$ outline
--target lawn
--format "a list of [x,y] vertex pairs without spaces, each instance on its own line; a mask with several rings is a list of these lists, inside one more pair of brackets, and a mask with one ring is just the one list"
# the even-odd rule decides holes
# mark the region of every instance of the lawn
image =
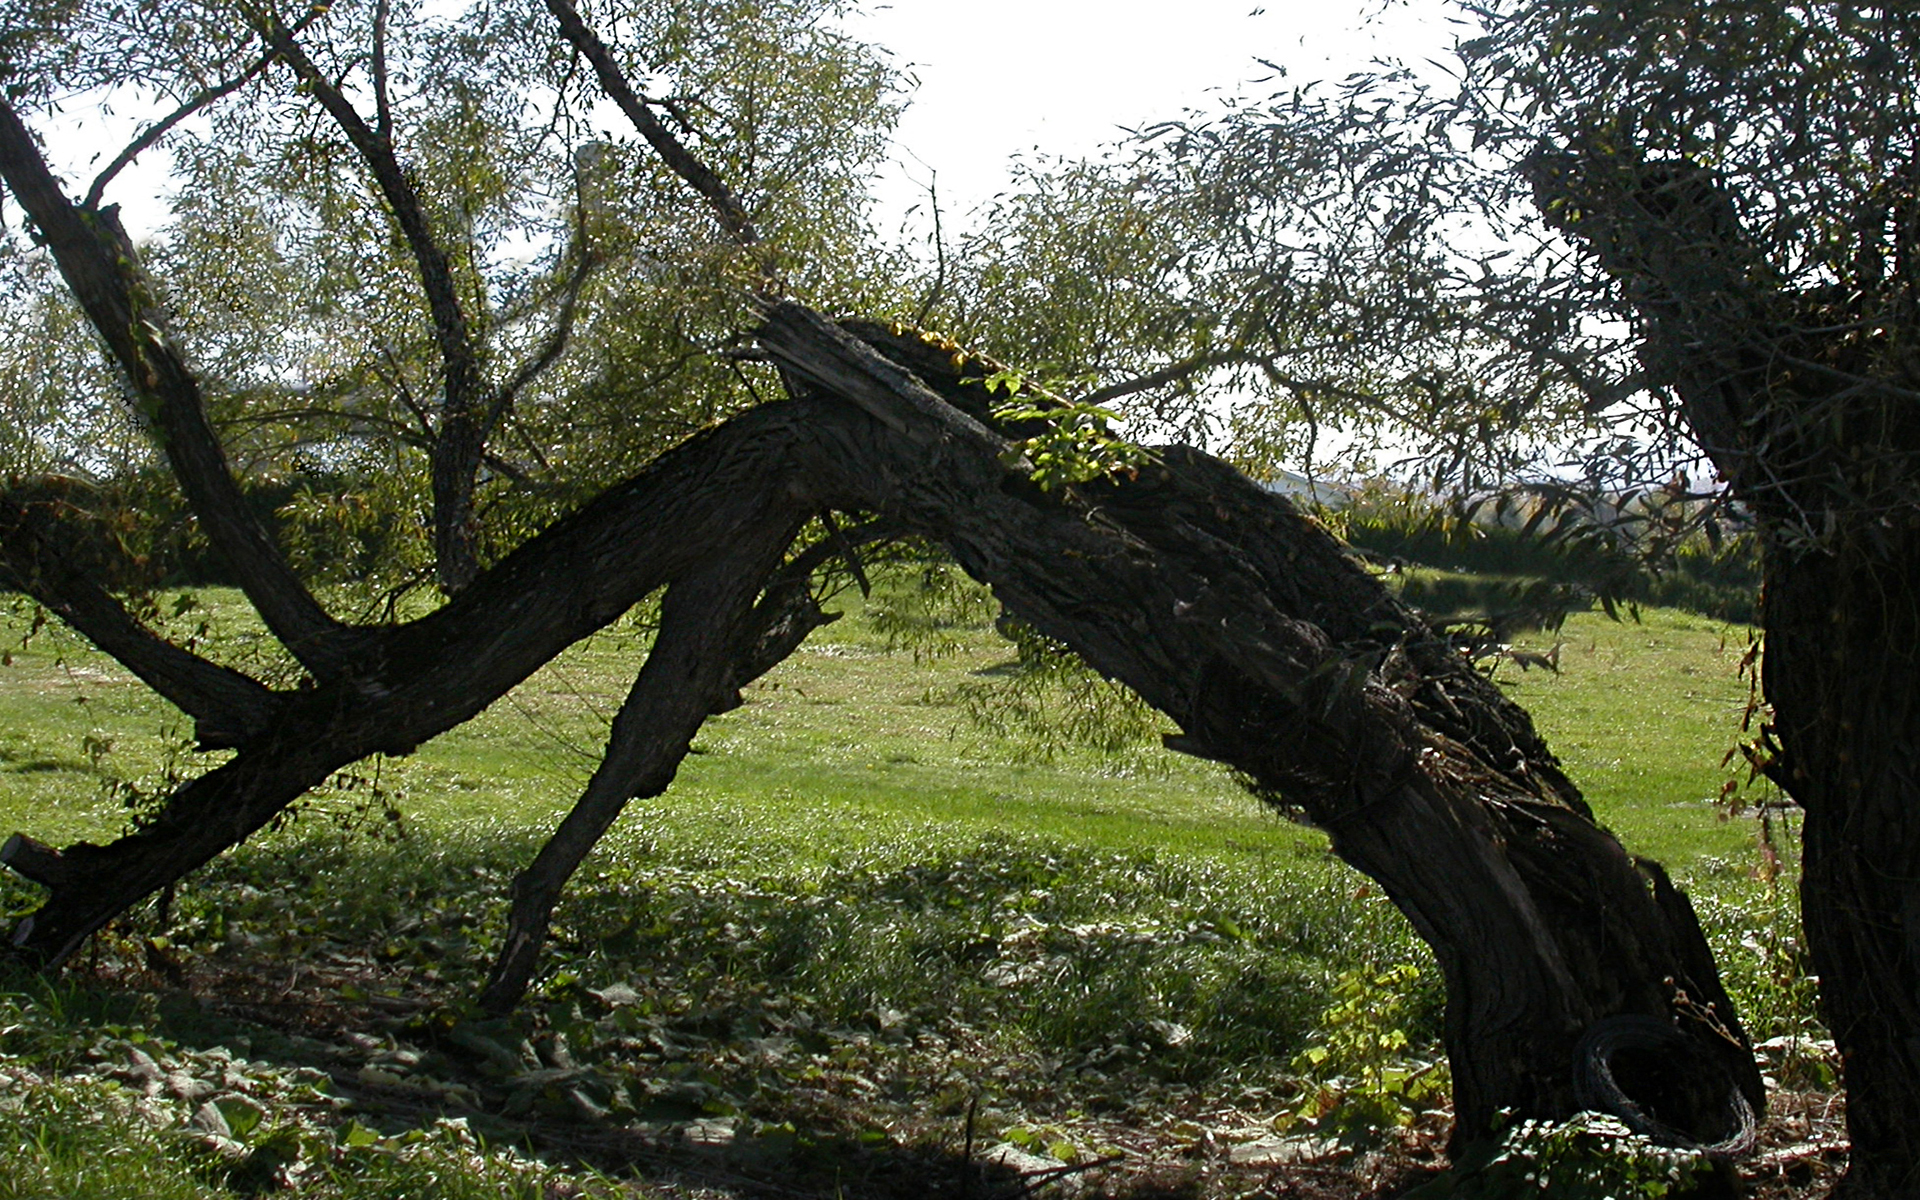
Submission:
[[[579,790],[647,643],[640,621],[623,622],[567,654],[467,726],[405,758],[365,764],[312,797],[292,821],[206,869],[175,897],[164,925],[146,913],[101,940],[73,981],[59,988],[16,980],[0,1018],[0,1064],[14,1073],[13,1093],[102,1114],[143,1170],[192,1190],[261,1177],[310,1195],[405,1195],[384,1174],[460,1162],[526,1187],[596,1187],[578,1165],[638,1173],[655,1195],[718,1187],[802,1186],[802,1194],[924,1195],[929,1180],[980,1170],[978,1150],[991,1144],[1063,1166],[1123,1155],[1133,1178],[1192,1171],[1194,1145],[1241,1149],[1312,1129],[1322,1108],[1374,1111],[1402,1139],[1434,1136],[1442,1127],[1407,1072],[1360,1047],[1392,1045],[1392,1058],[1431,1081],[1441,1000],[1431,961],[1394,910],[1325,841],[1264,811],[1219,768],[1164,752],[1149,720],[1101,687],[1035,679],[965,595],[930,607],[910,579],[889,583],[744,694],[745,704],[711,721],[666,796],[636,803],[584,868],[557,916],[550,971],[521,1015],[484,1022],[466,1006],[491,954],[508,880]],[[1741,735],[1747,633],[1679,612],[1651,609],[1636,622],[1578,613],[1538,648],[1559,643],[1559,674],[1501,664],[1497,676],[1532,712],[1604,822],[1694,891],[1756,1040],[1812,1027],[1785,888],[1766,878],[1752,817],[1727,815],[1721,760]],[[181,769],[197,768],[166,705],[54,626],[17,607],[0,640],[0,829],[56,841],[112,836]],[[266,651],[230,592],[164,598],[178,630],[259,668]],[[76,1175],[84,1150],[35,1149],[46,1188],[85,1195]],[[0,1117],[28,1141],[59,1123],[10,1094],[0,1076]],[[160,1077],[226,1081],[209,1090],[150,1085],[137,1050]],[[564,1167],[544,1167],[497,1148],[515,1145]]]

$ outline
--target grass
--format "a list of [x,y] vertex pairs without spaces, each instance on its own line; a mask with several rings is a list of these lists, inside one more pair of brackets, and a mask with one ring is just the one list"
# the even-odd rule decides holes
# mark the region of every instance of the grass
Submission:
[[1631,851],[1663,861],[1679,879],[1697,886],[1747,874],[1758,862],[1753,821],[1731,819],[1720,789],[1734,772],[1721,762],[1741,739],[1750,691],[1738,668],[1748,649],[1749,630],[1672,609],[1643,609],[1636,618],[1614,621],[1597,612],[1573,613],[1556,635],[1532,635],[1521,643],[1542,651],[1559,644],[1559,674],[1502,663],[1497,677],[1529,712],[1590,800],[1600,821],[1614,830]]
[[[366,764],[317,792],[293,822],[213,864],[181,890],[164,930],[143,914],[102,939],[72,985],[16,984],[0,1024],[0,1135],[26,1152],[0,1174],[0,1195],[84,1194],[109,1142],[122,1194],[215,1195],[273,1182],[316,1196],[539,1194],[554,1169],[501,1147],[643,1175],[649,1194],[676,1195],[683,1179],[796,1179],[822,1193],[919,1195],[958,1163],[957,1129],[1071,1158],[1190,1142],[1198,1129],[1281,1129],[1309,1096],[1391,1073],[1381,1063],[1326,1061],[1330,1046],[1391,1044],[1431,1058],[1441,999],[1432,963],[1392,906],[1327,852],[1324,838],[1264,812],[1219,770],[1135,737],[1107,750],[1060,740],[1020,715],[1116,702],[1020,676],[976,597],[930,605],[898,586],[811,642],[707,726],[670,792],[635,805],[584,867],[557,915],[549,972],[523,1014],[489,1023],[466,1007],[496,943],[508,881],[580,790],[647,643],[645,628],[625,622],[571,651],[481,717],[406,758]],[[1750,819],[1729,819],[1717,799],[1748,694],[1736,671],[1746,631],[1653,609],[1635,624],[1576,614],[1559,633],[1561,674],[1500,668],[1608,824],[1691,887],[1755,1037],[1814,1032],[1806,968],[1784,889],[1754,879],[1764,860]],[[179,717],[65,633],[19,614],[0,636],[0,823],[51,841],[110,837],[186,763]],[[186,1096],[141,1089],[123,1065],[140,1048],[171,1077],[219,1078],[274,1118],[222,1143]],[[262,654],[235,596],[202,591],[166,619],[236,655]],[[54,1118],[78,1112],[92,1141],[48,1140]],[[1354,981],[1389,980],[1394,995],[1356,1005]],[[1353,1013],[1392,1013],[1393,1030],[1352,1029]],[[688,1159],[689,1129],[720,1148]],[[416,1168],[445,1189],[398,1181]],[[602,1187],[570,1167],[565,1187]]]

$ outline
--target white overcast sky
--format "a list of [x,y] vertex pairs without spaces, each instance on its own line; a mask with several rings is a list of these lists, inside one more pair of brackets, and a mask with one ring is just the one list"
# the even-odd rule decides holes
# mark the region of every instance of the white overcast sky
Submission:
[[895,171],[883,185],[883,209],[894,216],[924,198],[930,168],[936,174],[943,213],[963,214],[1004,187],[1013,155],[1086,155],[1123,135],[1123,129],[1176,117],[1185,109],[1209,106],[1220,92],[1277,90],[1281,83],[1251,84],[1274,74],[1260,58],[1285,66],[1289,82],[1341,78],[1383,55],[1416,62],[1443,55],[1454,41],[1453,7],[1444,0],[1123,0],[974,0],[962,7],[945,0],[897,0],[870,4],[842,24],[849,32],[888,48],[918,82],[897,133]]
[[[880,183],[879,230],[893,233],[909,207],[926,201],[926,180],[936,171],[942,212],[957,229],[970,211],[1006,186],[1014,156],[1084,156],[1123,136],[1124,129],[1176,117],[1186,109],[1210,106],[1221,92],[1278,90],[1262,58],[1285,66],[1289,81],[1340,78],[1382,55],[1413,62],[1443,56],[1455,37],[1450,0],[1118,0],[972,0],[963,7],[947,0],[871,0],[842,22],[848,32],[887,48],[916,84],[897,132],[894,165]],[[137,108],[99,128],[100,113],[74,114],[68,141],[57,128],[49,148],[71,186],[84,191],[84,181],[140,128]],[[120,202],[136,235],[162,218],[155,198],[167,189],[167,154],[150,150],[109,189],[108,200]]]

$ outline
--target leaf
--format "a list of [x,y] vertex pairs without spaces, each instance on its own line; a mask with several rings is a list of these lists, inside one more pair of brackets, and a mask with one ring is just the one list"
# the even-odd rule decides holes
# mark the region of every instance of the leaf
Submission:
[[263,1123],[265,1112],[258,1104],[243,1097],[230,1096],[216,1099],[214,1102],[225,1119],[233,1138],[244,1140]]

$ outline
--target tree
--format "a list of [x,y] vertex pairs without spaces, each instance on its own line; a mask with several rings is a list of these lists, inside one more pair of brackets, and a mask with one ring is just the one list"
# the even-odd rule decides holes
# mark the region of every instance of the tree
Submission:
[[[1334,86],[1306,84],[1147,132],[1131,160],[1058,173],[1015,203],[1037,207],[1092,180],[1127,197],[1106,212],[1197,197],[1186,220],[1202,224],[1151,260],[1197,274],[1161,292],[1184,299],[1219,277],[1234,281],[1240,319],[1181,346],[1185,385],[1246,362],[1278,442],[1338,421],[1363,433],[1382,428],[1460,492],[1521,477],[1532,447],[1578,436],[1584,447],[1538,484],[1560,493],[1665,485],[1704,455],[1718,482],[1697,496],[1690,527],[1710,532],[1732,504],[1763,545],[1764,717],[1749,755],[1806,813],[1802,908],[1826,1017],[1843,1057],[1853,1149],[1844,1195],[1896,1196],[1920,1191],[1920,899],[1920,822],[1911,783],[1920,512],[1916,507],[1916,287],[1920,285],[1919,22],[1907,5],[1644,1],[1607,6],[1515,0],[1466,7],[1475,24],[1449,80],[1388,64]],[[1380,342],[1373,361],[1301,360],[1269,297],[1297,295],[1297,256],[1270,254],[1282,241],[1325,261],[1323,310]]]
[[1763,768],[1805,811],[1802,908],[1826,1017],[1843,1057],[1853,1158],[1841,1195],[1898,1196],[1920,1189],[1920,891],[1920,822],[1909,759],[1916,732],[1916,604],[1920,602],[1920,478],[1915,475],[1920,277],[1919,19],[1904,5],[1819,4],[1784,8],[1725,2],[1703,7],[1640,3],[1605,14],[1526,5],[1502,15],[1472,52],[1505,90],[1497,115],[1539,102],[1527,124],[1545,138],[1523,163],[1542,216],[1575,241],[1608,284],[1609,309],[1631,319],[1646,380],[1751,514],[1764,542],[1764,695],[1772,710],[1755,749]]
[[[0,173],[109,358],[122,389],[217,554],[296,665],[281,687],[158,638],[113,591],[113,544],[94,565],[65,553],[87,516],[70,489],[16,480],[0,506],[0,570],[193,718],[203,747],[232,755],[180,787],[148,822],[112,844],[53,848],[16,834],[0,861],[49,893],[13,930],[14,954],[55,966],[116,915],[249,835],[338,768],[374,753],[400,754],[471,717],[565,647],[663,587],[661,628],[584,795],[515,885],[508,935],[484,1001],[509,1007],[532,980],[550,909],[571,871],[630,799],[666,788],[701,722],[824,620],[807,583],[824,561],[863,541],[914,534],[940,542],[1014,614],[1136,691],[1180,725],[1175,748],[1233,763],[1269,801],[1331,833],[1336,852],[1378,881],[1434,948],[1447,978],[1458,1138],[1486,1135],[1504,1110],[1555,1118],[1599,1102],[1641,1119],[1591,1066],[1634,1037],[1665,1055],[1647,1103],[1670,1136],[1733,1142],[1763,1099],[1753,1061],[1690,906],[1657,865],[1632,858],[1599,826],[1526,717],[1311,520],[1206,454],[1171,446],[1147,457],[1117,442],[1100,417],[942,339],[868,321],[830,322],[794,295],[881,302],[885,292],[846,273],[860,156],[881,92],[859,49],[817,33],[803,5],[784,41],[749,7],[666,6],[610,44],[566,0],[477,6],[446,27],[375,0],[287,21],[248,5],[216,32],[122,27],[119,6],[54,5],[1,36]],[[397,487],[431,515],[425,557],[446,601],[412,619],[345,620],[330,611],[249,506],[235,464],[349,463],[368,446],[415,482]],[[192,210],[171,279],[129,238],[99,188],[70,199],[22,116],[63,86],[163,82],[189,115],[239,95],[215,145],[193,145],[188,182],[210,199]],[[584,499],[592,442],[531,432],[629,402],[660,338],[673,371],[786,393],[649,454],[625,480]],[[250,294],[221,316],[203,280],[220,265],[188,249],[196,236],[297,280],[315,299],[307,313]],[[631,81],[662,61],[748,40],[688,98],[643,94]],[[527,228],[547,230],[545,264],[502,284],[501,261]],[[646,145],[610,143],[594,105],[604,95]],[[706,413],[697,382],[660,407]],[[235,214],[210,198],[249,194],[263,203]],[[690,233],[689,212],[721,230],[720,239]],[[637,243],[662,222],[664,252]],[[634,54],[659,36],[667,59]],[[510,97],[543,97],[527,118]]]

